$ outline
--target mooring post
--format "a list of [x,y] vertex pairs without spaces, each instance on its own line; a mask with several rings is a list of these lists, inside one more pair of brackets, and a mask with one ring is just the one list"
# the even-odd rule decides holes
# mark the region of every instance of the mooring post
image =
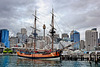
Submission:
[[97,63],[97,53],[95,56],[95,63]]
[[95,52],[95,63],[99,62],[98,61],[97,52]]
[[89,54],[89,62],[91,59],[91,54]]

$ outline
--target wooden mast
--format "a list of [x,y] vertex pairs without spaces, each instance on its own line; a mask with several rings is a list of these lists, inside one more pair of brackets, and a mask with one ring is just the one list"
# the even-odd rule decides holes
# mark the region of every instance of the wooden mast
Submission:
[[43,34],[44,38],[43,38],[45,41],[45,31],[46,27],[44,23],[43,27],[44,31],[44,36]]
[[51,33],[52,41],[52,52],[53,50],[53,45],[54,33],[55,33],[54,28],[54,18],[53,7],[52,10],[52,17],[51,26],[52,28],[50,32]]
[[[52,28],[54,28],[54,19],[53,8],[52,11]],[[53,50],[53,42],[54,34],[52,37],[52,52]]]
[[54,29],[54,16],[53,7],[52,10],[52,26]]
[[36,28],[36,11],[35,9],[35,13],[34,18],[35,16],[34,21],[34,34],[33,32],[34,38],[34,51],[36,51],[36,35],[37,37]]

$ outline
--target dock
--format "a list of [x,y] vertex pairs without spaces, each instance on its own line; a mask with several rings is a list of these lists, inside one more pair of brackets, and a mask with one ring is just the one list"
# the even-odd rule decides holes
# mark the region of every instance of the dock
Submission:
[[8,56],[6,55],[12,56],[16,56],[18,54],[16,53],[8,54],[10,53],[3,54],[5,53],[0,53],[0,56]]
[[61,59],[64,60],[73,60],[78,61],[76,60],[85,61],[91,61],[98,62],[100,59],[100,54],[88,54],[78,55],[74,55],[68,54],[70,55],[61,55]]

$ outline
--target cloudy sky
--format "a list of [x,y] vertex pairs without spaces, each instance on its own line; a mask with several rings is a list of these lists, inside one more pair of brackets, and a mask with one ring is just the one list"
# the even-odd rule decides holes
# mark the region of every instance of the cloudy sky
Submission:
[[97,31],[100,32],[100,0],[0,0],[0,29],[8,29],[10,32],[10,36],[15,36],[18,31],[19,33],[21,28],[26,28],[28,32],[28,36],[31,32],[33,30],[29,27],[32,26],[33,26],[34,20],[34,16],[31,15],[34,14],[35,8],[37,11],[37,16],[39,19],[37,21],[37,28],[41,30],[39,33],[38,31],[39,35],[44,35],[42,34],[43,32],[42,28],[43,24],[46,24],[46,31],[47,35],[50,28],[51,18],[51,13],[52,7],[53,7],[55,15],[55,26],[57,30],[56,32],[60,34],[65,33],[71,34],[70,33],[73,29],[79,31],[81,36],[81,39],[85,39],[85,35],[84,35],[86,30],[89,30],[95,27],[99,30]]

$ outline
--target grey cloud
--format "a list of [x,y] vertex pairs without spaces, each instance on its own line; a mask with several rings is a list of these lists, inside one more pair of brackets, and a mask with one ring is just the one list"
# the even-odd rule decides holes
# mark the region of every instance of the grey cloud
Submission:
[[[82,35],[84,33],[80,30],[82,30],[85,32],[86,29],[88,29],[96,27],[98,28],[100,25],[99,26],[100,22],[100,19],[99,21],[100,15],[99,11],[100,13],[100,4],[99,6],[100,2],[99,0],[62,0],[64,1],[59,0],[55,0],[54,3],[55,7],[53,8],[57,9],[55,11],[59,14],[63,14],[61,15],[62,19],[59,19],[61,20],[57,22],[59,23],[61,28],[63,29],[61,30],[68,32],[66,30],[67,30],[71,30],[74,29],[79,30],[79,31]],[[65,30],[64,28],[65,28],[67,29]],[[69,27],[70,25],[70,29]],[[82,38],[84,38],[83,36]]]
[[[29,15],[32,15],[29,13],[32,12],[32,9],[33,11],[35,7],[31,7],[35,5],[36,1],[35,0],[31,1],[33,0],[19,0],[21,1],[15,0],[0,0],[0,29],[4,28],[5,30],[5,28],[10,30],[10,32],[13,32],[11,33],[16,34],[19,30],[20,32],[20,28],[22,27],[21,23],[24,23],[28,25],[30,23],[27,24],[24,20],[23,22],[19,21],[22,20],[24,18],[25,19],[29,18],[30,19]],[[30,12],[27,10],[28,9],[30,9]]]
[[[34,13],[35,6],[37,8],[39,19],[41,22],[42,23],[38,23],[38,27],[41,31],[42,30],[42,26],[44,22],[45,21],[49,29],[49,24],[51,23],[50,19],[46,18],[49,14],[51,16],[50,14],[52,6],[53,5],[55,16],[56,14],[55,21],[57,20],[57,23],[62,31],[62,33],[68,32],[66,33],[68,33],[73,29],[75,28],[77,30],[82,34],[84,33],[80,30],[86,31],[84,30],[95,27],[99,27],[100,21],[100,12],[99,14],[100,10],[100,1],[98,0],[19,0],[21,1],[15,0],[1,0],[0,3],[0,28],[8,28],[11,32],[17,34],[15,33],[19,32],[21,27],[26,27],[28,31],[28,34],[30,34],[31,30],[30,26],[33,24],[29,22],[31,21],[24,21],[28,19],[28,20],[33,19],[33,23],[34,21],[34,17],[32,17],[32,13]],[[56,25],[55,27],[57,28],[57,33],[61,33],[60,32]],[[43,5],[44,3],[44,8],[42,7]],[[40,15],[44,14],[44,16],[42,16]],[[40,3],[43,2],[43,4]],[[41,11],[38,10],[42,9],[41,10]],[[41,13],[38,12],[43,12]],[[45,11],[44,9],[45,7]],[[83,36],[82,38],[84,38]]]

